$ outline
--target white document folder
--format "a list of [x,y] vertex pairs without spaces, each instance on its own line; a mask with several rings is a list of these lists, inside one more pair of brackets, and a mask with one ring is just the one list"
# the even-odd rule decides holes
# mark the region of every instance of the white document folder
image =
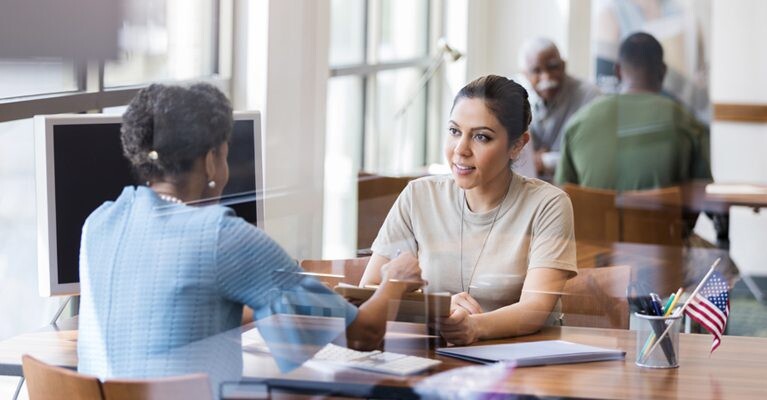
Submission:
[[440,348],[436,350],[438,354],[480,363],[513,362],[520,367],[613,360],[623,360],[626,352],[620,350],[603,348],[558,340],[532,342],[520,343]]

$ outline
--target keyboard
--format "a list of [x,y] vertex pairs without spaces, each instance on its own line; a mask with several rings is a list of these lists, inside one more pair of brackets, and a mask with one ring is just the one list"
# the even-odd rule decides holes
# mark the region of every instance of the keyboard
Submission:
[[317,361],[328,362],[343,366],[376,372],[403,376],[417,373],[441,363],[441,361],[432,359],[390,352],[372,351],[367,352],[363,351],[359,351],[336,345],[331,343],[316,353],[312,360]]

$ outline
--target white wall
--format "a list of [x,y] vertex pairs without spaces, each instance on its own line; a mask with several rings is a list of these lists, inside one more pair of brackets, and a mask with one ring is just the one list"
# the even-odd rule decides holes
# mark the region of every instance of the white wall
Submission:
[[[714,0],[712,6],[712,38],[711,97],[713,103],[744,103],[767,104],[767,79],[764,74],[767,69],[767,48],[760,44],[761,39],[767,37],[767,2],[760,0]],[[767,124],[724,122],[714,122],[711,127],[712,143],[712,170],[715,180],[726,182],[743,182],[767,184],[767,163],[763,154],[767,146]],[[767,210],[762,210],[759,216],[748,210],[733,208],[730,221],[731,255],[743,272],[759,275],[767,275],[767,266],[764,262],[762,247],[767,241]]]
[[568,63],[568,73],[580,78],[588,78],[591,63],[590,46],[590,8],[591,0],[473,0],[469,2],[468,57],[467,74],[469,80],[490,73],[512,76],[519,71],[517,64],[518,53],[522,44],[526,39],[539,36],[547,37],[556,43],[563,57]]
[[235,52],[241,51],[244,57],[235,57],[233,98],[237,109],[257,109],[262,111],[265,161],[265,231],[296,258],[320,258],[322,249],[323,174],[326,103],[326,90],[328,75],[329,0],[241,0],[236,3],[237,28]]
[[767,16],[767,2],[760,0],[713,0],[712,5],[712,41],[711,96],[715,103],[767,103],[767,79],[764,74],[767,69],[767,48],[762,42],[767,36],[767,25],[764,20]]

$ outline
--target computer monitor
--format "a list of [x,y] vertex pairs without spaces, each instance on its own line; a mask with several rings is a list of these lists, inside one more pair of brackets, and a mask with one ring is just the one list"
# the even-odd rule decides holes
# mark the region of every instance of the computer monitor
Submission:
[[[79,253],[82,227],[88,215],[103,203],[117,198],[125,186],[139,184],[129,163],[122,153],[120,138],[121,117],[98,114],[36,116],[34,120],[36,172],[38,271],[40,296],[73,295],[79,294]],[[234,112],[235,121],[228,158],[230,178],[219,203],[231,207],[237,215],[263,229],[263,163],[259,112]]]

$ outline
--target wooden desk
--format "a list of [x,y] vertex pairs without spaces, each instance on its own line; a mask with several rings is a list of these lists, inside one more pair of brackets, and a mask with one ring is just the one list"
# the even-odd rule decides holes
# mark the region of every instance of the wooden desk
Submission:
[[[505,381],[492,385],[496,391],[506,394],[583,398],[724,399],[764,398],[767,388],[764,375],[767,370],[767,338],[725,336],[719,349],[709,357],[711,335],[680,334],[680,368],[663,370],[640,368],[635,365],[635,333],[631,331],[587,328],[549,327],[536,334],[513,339],[485,342],[481,344],[518,342],[558,339],[627,351],[625,360],[516,369]],[[243,356],[244,366],[243,385],[269,383],[273,388],[288,387],[293,390],[300,388],[327,393],[342,393],[363,396],[406,398],[415,396],[414,387],[422,380],[432,374],[474,364],[447,357],[435,356],[428,337],[421,335],[424,325],[392,323],[384,345],[386,350],[429,356],[441,359],[444,363],[434,371],[410,377],[401,378],[353,370],[340,370],[330,371],[306,365],[286,374],[280,373],[270,355],[262,352],[246,351]],[[69,329],[26,334],[0,342],[0,370],[4,374],[21,375],[20,354],[29,353],[47,362],[73,368],[76,364],[76,331]]]
[[77,317],[64,321],[56,326],[48,326],[37,331],[18,335],[0,342],[0,375],[7,376],[23,376],[21,364],[21,355],[25,354],[40,355],[42,360],[51,364],[64,367],[76,368],[77,362]]
[[693,181],[681,185],[684,203],[687,208],[693,211],[706,212],[728,213],[730,205],[744,206],[757,209],[767,207],[767,195],[761,194],[732,193],[722,194],[714,194],[706,192],[706,185],[710,183],[705,181]]
[[759,209],[767,206],[767,195],[757,194],[740,194],[736,193],[724,194],[716,194],[706,193],[706,185],[711,182],[698,181],[694,181],[681,185],[684,205],[686,210],[694,213],[705,212],[710,216],[717,232],[717,246],[724,249],[729,249],[729,208],[732,206],[744,206]]

